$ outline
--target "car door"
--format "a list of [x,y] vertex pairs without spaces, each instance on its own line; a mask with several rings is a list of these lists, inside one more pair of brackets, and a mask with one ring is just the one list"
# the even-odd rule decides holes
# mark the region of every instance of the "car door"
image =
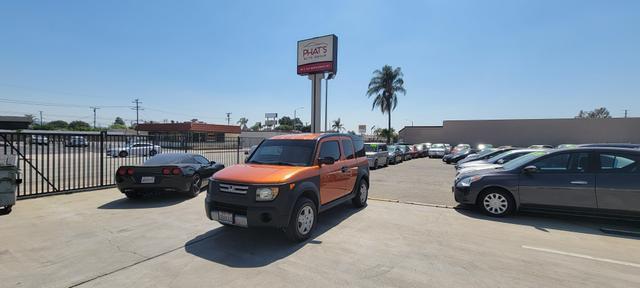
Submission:
[[378,154],[380,158],[379,163],[383,163],[383,165],[386,165],[388,162],[387,157],[388,159],[388,153],[386,144],[380,144],[378,147]]
[[198,155],[193,156],[194,160],[198,163],[198,172],[202,177],[202,179],[207,179],[211,176],[213,175],[215,169],[214,168],[212,164],[211,166],[211,162],[202,156]]
[[321,158],[331,157],[336,161],[332,164],[322,164],[320,168],[320,201],[323,205],[332,201],[340,197],[344,192],[344,184],[341,180],[343,175],[342,167],[344,163],[341,160],[341,156],[340,141],[339,137],[329,137],[322,140],[318,152],[316,159]]
[[523,206],[531,205],[536,206],[558,206],[582,208],[596,208],[595,181],[595,173],[593,173],[591,162],[591,153],[587,152],[574,152],[572,153],[559,153],[548,155],[534,161],[526,166],[533,166],[537,167],[537,171],[529,173],[523,171],[519,178],[519,193],[520,201]]
[[355,155],[355,150],[354,145],[351,139],[347,137],[343,137],[341,141],[342,148],[343,154],[343,164],[341,167],[341,171],[343,171],[343,175],[342,183],[344,191],[342,196],[351,193],[354,189],[358,174],[358,170],[357,161]]
[[596,192],[598,208],[602,209],[640,212],[640,156],[628,153],[612,152],[601,152],[598,156],[598,170],[596,176]]

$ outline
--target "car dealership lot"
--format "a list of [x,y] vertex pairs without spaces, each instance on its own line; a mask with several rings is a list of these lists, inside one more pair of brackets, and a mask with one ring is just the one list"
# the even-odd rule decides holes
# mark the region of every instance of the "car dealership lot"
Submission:
[[[634,287],[640,285],[640,246],[637,239],[603,234],[598,228],[614,223],[586,219],[523,215],[502,219],[489,218],[472,211],[440,208],[372,200],[366,208],[358,210],[345,204],[320,215],[319,226],[311,240],[300,244],[289,242],[279,231],[226,228],[205,218],[203,205],[204,195],[191,199],[178,195],[160,195],[140,201],[129,201],[114,188],[90,192],[40,198],[20,201],[12,214],[0,216],[0,281],[2,287],[67,287],[80,284],[84,287],[133,287],[250,286],[297,286],[301,283],[316,287],[336,286],[453,287],[545,287],[552,286],[575,287]],[[417,159],[372,172],[371,197],[437,204],[452,204],[450,187],[454,169],[438,160]]]

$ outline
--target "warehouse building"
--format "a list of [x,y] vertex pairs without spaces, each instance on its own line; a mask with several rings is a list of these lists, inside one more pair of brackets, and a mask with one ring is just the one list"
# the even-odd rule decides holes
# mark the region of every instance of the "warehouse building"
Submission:
[[31,118],[27,117],[19,116],[0,116],[0,130],[19,130],[28,129],[31,124],[32,124]]
[[160,136],[158,140],[169,140],[187,136],[191,141],[222,142],[228,137],[239,137],[241,132],[241,127],[236,125],[227,125],[211,124],[199,122],[185,122],[183,123],[146,123],[140,124],[135,128],[139,131],[144,131],[153,136]]
[[460,143],[467,143],[473,145],[484,143],[493,144],[494,146],[511,145],[524,147],[535,144],[547,144],[551,145],[593,143],[640,143],[640,118],[571,119],[518,119],[496,120],[445,120],[442,126],[406,126],[399,131],[399,139],[405,143],[422,143],[426,142],[455,144]]

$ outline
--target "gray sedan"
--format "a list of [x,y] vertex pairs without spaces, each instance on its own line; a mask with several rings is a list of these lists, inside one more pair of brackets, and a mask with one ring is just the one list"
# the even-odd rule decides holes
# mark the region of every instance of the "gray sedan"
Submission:
[[530,153],[509,162],[498,169],[479,170],[461,174],[456,177],[453,188],[455,200],[460,203],[477,205],[480,210],[491,216],[503,216],[520,209],[525,210],[574,212],[616,215],[640,215],[640,152],[636,149],[591,147],[560,150],[549,150]]

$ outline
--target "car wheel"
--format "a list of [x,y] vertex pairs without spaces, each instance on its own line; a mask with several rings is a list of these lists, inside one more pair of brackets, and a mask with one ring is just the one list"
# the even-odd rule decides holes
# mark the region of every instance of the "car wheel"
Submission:
[[190,197],[195,197],[199,195],[201,187],[201,178],[199,174],[195,174],[192,176],[190,189],[188,194],[189,194]]
[[515,207],[515,202],[511,194],[505,191],[497,189],[490,189],[480,195],[477,203],[480,209],[486,214],[490,216],[498,217],[502,217],[510,214],[514,211]]
[[124,151],[119,152],[119,157],[126,157],[128,156],[128,152]]
[[6,215],[10,213],[11,213],[13,205],[8,205],[4,207],[5,208],[0,210],[0,215]]
[[128,199],[131,199],[135,200],[140,199],[143,197],[143,194],[139,192],[133,191],[129,191],[131,192],[126,192],[124,193]]
[[352,200],[353,205],[358,208],[360,208],[366,206],[367,201],[368,197],[368,183],[363,179],[362,178],[359,182],[358,189],[355,196]]
[[308,198],[304,197],[300,197],[296,203],[288,225],[285,231],[288,238],[293,241],[300,242],[309,238],[316,224],[317,212],[315,203]]
[[375,160],[374,162],[373,169],[377,169],[378,167],[378,160]]
[[158,153],[157,152],[156,150],[152,150],[148,152],[149,156],[153,157],[154,156]]

